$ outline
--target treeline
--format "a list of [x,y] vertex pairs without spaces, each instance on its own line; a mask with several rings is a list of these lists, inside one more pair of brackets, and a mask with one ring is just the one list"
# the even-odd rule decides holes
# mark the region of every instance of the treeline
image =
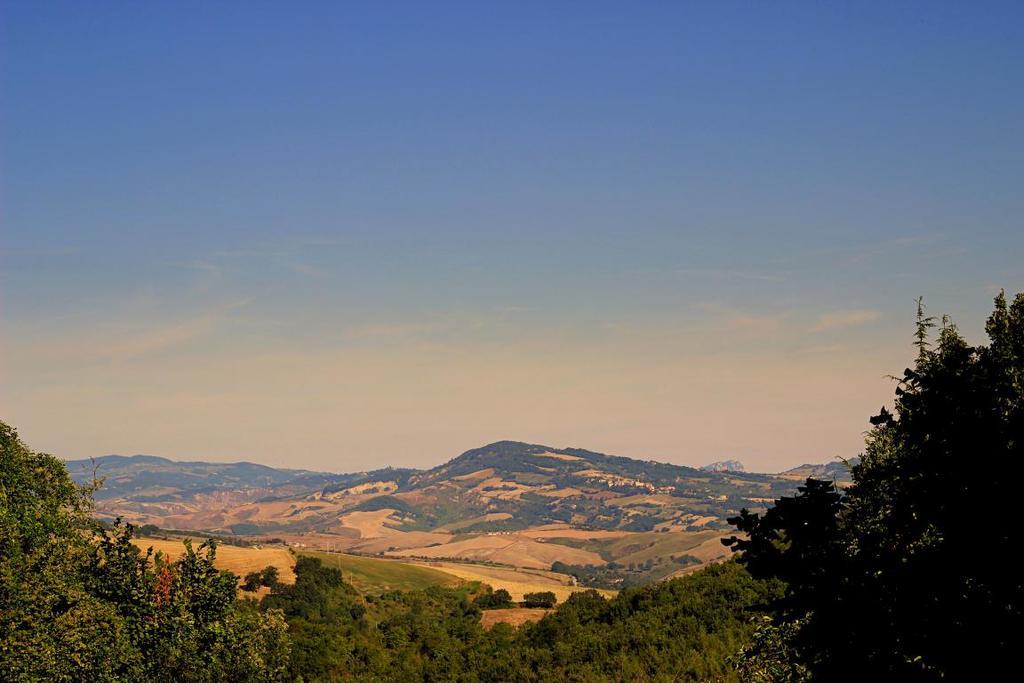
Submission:
[[509,592],[505,589],[489,590],[488,586],[484,587],[488,589],[474,599],[473,604],[481,610],[496,609],[510,609],[518,607],[551,609],[557,604],[557,597],[553,591],[542,591],[525,593],[522,601],[517,603],[513,601]]
[[603,565],[573,565],[558,561],[552,564],[551,571],[573,576],[579,585],[592,588],[617,589],[646,584],[663,578],[686,567],[701,564],[701,560],[693,555],[683,554],[651,558],[639,563],[622,564],[612,560]]
[[[139,537],[158,538],[165,540],[182,540],[190,539],[196,536],[197,532],[193,530],[165,529],[153,524],[148,524],[135,525],[135,532]],[[270,538],[262,537],[256,541],[232,535],[218,535],[207,532],[202,532],[203,538],[215,541],[217,545],[229,545],[237,547],[251,547],[255,545],[283,544],[283,540],[279,538]],[[113,528],[113,523],[107,523],[100,521],[99,524],[105,528]]]

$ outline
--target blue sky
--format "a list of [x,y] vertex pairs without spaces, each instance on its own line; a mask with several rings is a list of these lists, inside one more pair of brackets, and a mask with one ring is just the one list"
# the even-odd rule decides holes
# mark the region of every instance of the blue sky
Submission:
[[763,470],[858,452],[869,414],[892,394],[884,375],[907,364],[914,297],[923,294],[934,312],[949,312],[974,340],[995,291],[1023,289],[1024,51],[1020,3],[7,3],[0,8],[0,388],[0,411],[33,445],[69,457],[120,451],[349,470],[385,464],[432,464],[488,440],[516,438],[693,464],[732,456]]

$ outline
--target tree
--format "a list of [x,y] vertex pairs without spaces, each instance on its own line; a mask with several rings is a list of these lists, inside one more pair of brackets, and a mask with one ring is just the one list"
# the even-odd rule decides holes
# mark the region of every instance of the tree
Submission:
[[498,589],[491,592],[485,593],[479,596],[474,600],[474,604],[481,609],[504,609],[511,608],[515,606],[510,594],[506,589]]
[[272,565],[267,565],[260,573],[260,583],[261,585],[269,588],[279,584],[279,572],[278,568]]
[[874,417],[861,463],[853,468],[853,484],[842,497],[830,484],[809,480],[795,498],[781,500],[762,517],[745,512],[731,521],[749,537],[729,540],[753,575],[785,579],[787,592],[774,605],[774,627],[783,634],[796,662],[822,681],[848,678],[984,680],[1013,658],[1017,635],[1024,630],[1024,580],[1013,558],[1022,546],[1016,508],[1024,460],[1024,294],[1018,294],[1010,306],[1001,292],[986,325],[988,346],[969,346],[946,318],[933,348],[928,342],[929,323],[919,304],[916,340],[918,358],[897,380],[894,411],[884,409]]
[[557,601],[555,594],[549,591],[535,592],[524,594],[523,607],[532,608],[553,608]]
[[4,680],[19,681],[277,681],[285,678],[288,649],[286,625],[280,613],[261,613],[235,599],[237,577],[214,567],[216,544],[207,541],[196,549],[186,542],[184,555],[176,561],[140,551],[133,542],[134,528],[119,522],[107,530],[90,519],[92,487],[81,489],[72,482],[63,464],[52,456],[33,452],[22,443],[15,430],[0,421],[0,668]]
[[94,526],[89,518],[90,502],[88,491],[73,485],[62,463],[54,457],[29,450],[12,427],[0,422],[0,670],[8,681],[42,680],[67,681],[80,674],[100,680],[138,676],[142,666],[137,649],[133,646],[128,624],[115,607],[88,593],[83,584],[89,553],[88,539]]
[[251,572],[246,574],[242,582],[241,587],[244,591],[251,592],[255,592],[261,587],[266,587],[271,588],[279,584],[279,569],[271,565],[267,565],[263,570]]
[[262,585],[262,577],[261,572],[255,571],[246,574],[241,585],[242,590],[249,592],[256,592]]

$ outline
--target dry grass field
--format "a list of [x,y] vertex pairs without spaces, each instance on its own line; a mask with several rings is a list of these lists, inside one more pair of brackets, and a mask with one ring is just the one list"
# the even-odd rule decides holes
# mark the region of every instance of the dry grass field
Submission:
[[343,526],[357,530],[362,538],[374,538],[393,535],[401,533],[392,526],[398,523],[391,517],[398,512],[393,509],[381,509],[381,510],[362,512],[353,512],[342,515],[340,519]]
[[[525,593],[548,591],[554,592],[560,603],[573,593],[588,589],[572,585],[572,577],[544,570],[520,569],[441,561],[420,564],[451,574],[468,581],[477,581],[488,584],[495,589],[506,589],[514,601],[521,601]],[[615,591],[601,590],[600,593],[608,597],[615,595]]]
[[721,545],[719,538],[730,534],[721,531],[709,530],[710,531],[659,533],[655,532],[637,533],[618,539],[611,540],[607,543],[606,551],[622,564],[641,563],[651,559],[673,555],[693,554],[703,560],[710,560],[728,553],[728,549]]
[[698,558],[704,563],[709,563],[716,562],[729,557],[732,553],[730,549],[721,543],[721,539],[732,534],[726,534],[708,539],[693,547],[686,550],[685,553]]
[[479,523],[504,520],[512,518],[511,513],[500,512],[495,513],[490,513],[440,526],[436,527],[435,531],[442,532],[455,532],[459,530]]
[[545,525],[544,527],[527,529],[517,533],[523,536],[535,539],[552,539],[557,538],[580,539],[600,539],[623,538],[633,535],[637,532],[608,530],[590,530],[573,528],[568,525]]
[[537,454],[537,457],[546,457],[560,460],[569,461],[582,461],[583,458],[576,456],[551,452],[547,452],[543,453]]
[[519,627],[526,623],[530,623],[538,621],[553,610],[546,609],[524,608],[485,610],[481,616],[481,623],[484,628],[488,630],[498,623],[505,623],[515,627]]
[[[233,572],[241,578],[250,572],[259,571],[270,564],[279,570],[279,580],[285,583],[295,583],[294,566],[295,558],[289,550],[280,546],[260,548],[241,547],[222,544],[217,546],[215,564],[218,568]],[[179,540],[173,540],[146,538],[137,538],[133,542],[144,551],[151,546],[155,551],[162,552],[173,560],[185,553],[183,543]],[[195,539],[192,546],[197,547],[201,540]]]
[[589,565],[601,565],[605,562],[597,553],[554,543],[541,542],[520,534],[495,534],[478,536],[431,547],[421,547],[395,551],[391,554],[395,556],[437,558],[454,558],[494,562],[522,567],[548,569],[556,560],[570,564]]
[[392,535],[362,540],[352,543],[349,547],[362,553],[374,554],[379,553],[386,553],[414,548],[422,548],[433,545],[446,543],[452,539],[451,534],[422,531],[411,531],[409,532],[396,532]]

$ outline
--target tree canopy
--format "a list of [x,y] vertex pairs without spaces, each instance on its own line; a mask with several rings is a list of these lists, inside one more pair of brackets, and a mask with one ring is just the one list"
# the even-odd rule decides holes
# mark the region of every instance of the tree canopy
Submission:
[[843,494],[830,482],[808,480],[795,497],[782,499],[762,516],[745,511],[731,521],[749,536],[728,541],[754,576],[781,578],[789,588],[773,606],[774,618],[743,665],[753,672],[784,669],[790,679],[809,675],[828,681],[850,676],[930,680],[981,680],[1008,661],[1024,627],[1024,579],[1015,560],[1022,536],[1016,520],[1024,450],[1024,294],[1018,294],[1010,306],[1001,292],[985,327],[990,343],[970,346],[946,318],[933,345],[927,333],[932,325],[919,301],[915,364],[898,377],[893,411],[884,408],[872,420],[862,460],[852,471],[853,483]]
[[[489,631],[480,626],[480,606],[473,601],[470,588],[435,587],[417,591],[396,591],[377,596],[360,596],[334,568],[325,567],[318,558],[300,557],[296,567],[295,585],[278,585],[263,600],[263,606],[282,609],[287,618],[294,645],[291,664],[292,677],[326,681],[342,680],[498,682],[639,680],[650,681],[738,681],[731,659],[750,638],[755,627],[750,618],[780,594],[781,582],[756,580],[733,561],[681,578],[626,590],[609,601],[594,590],[575,593],[541,621],[516,629],[501,623]],[[554,595],[538,598],[548,606]]]

